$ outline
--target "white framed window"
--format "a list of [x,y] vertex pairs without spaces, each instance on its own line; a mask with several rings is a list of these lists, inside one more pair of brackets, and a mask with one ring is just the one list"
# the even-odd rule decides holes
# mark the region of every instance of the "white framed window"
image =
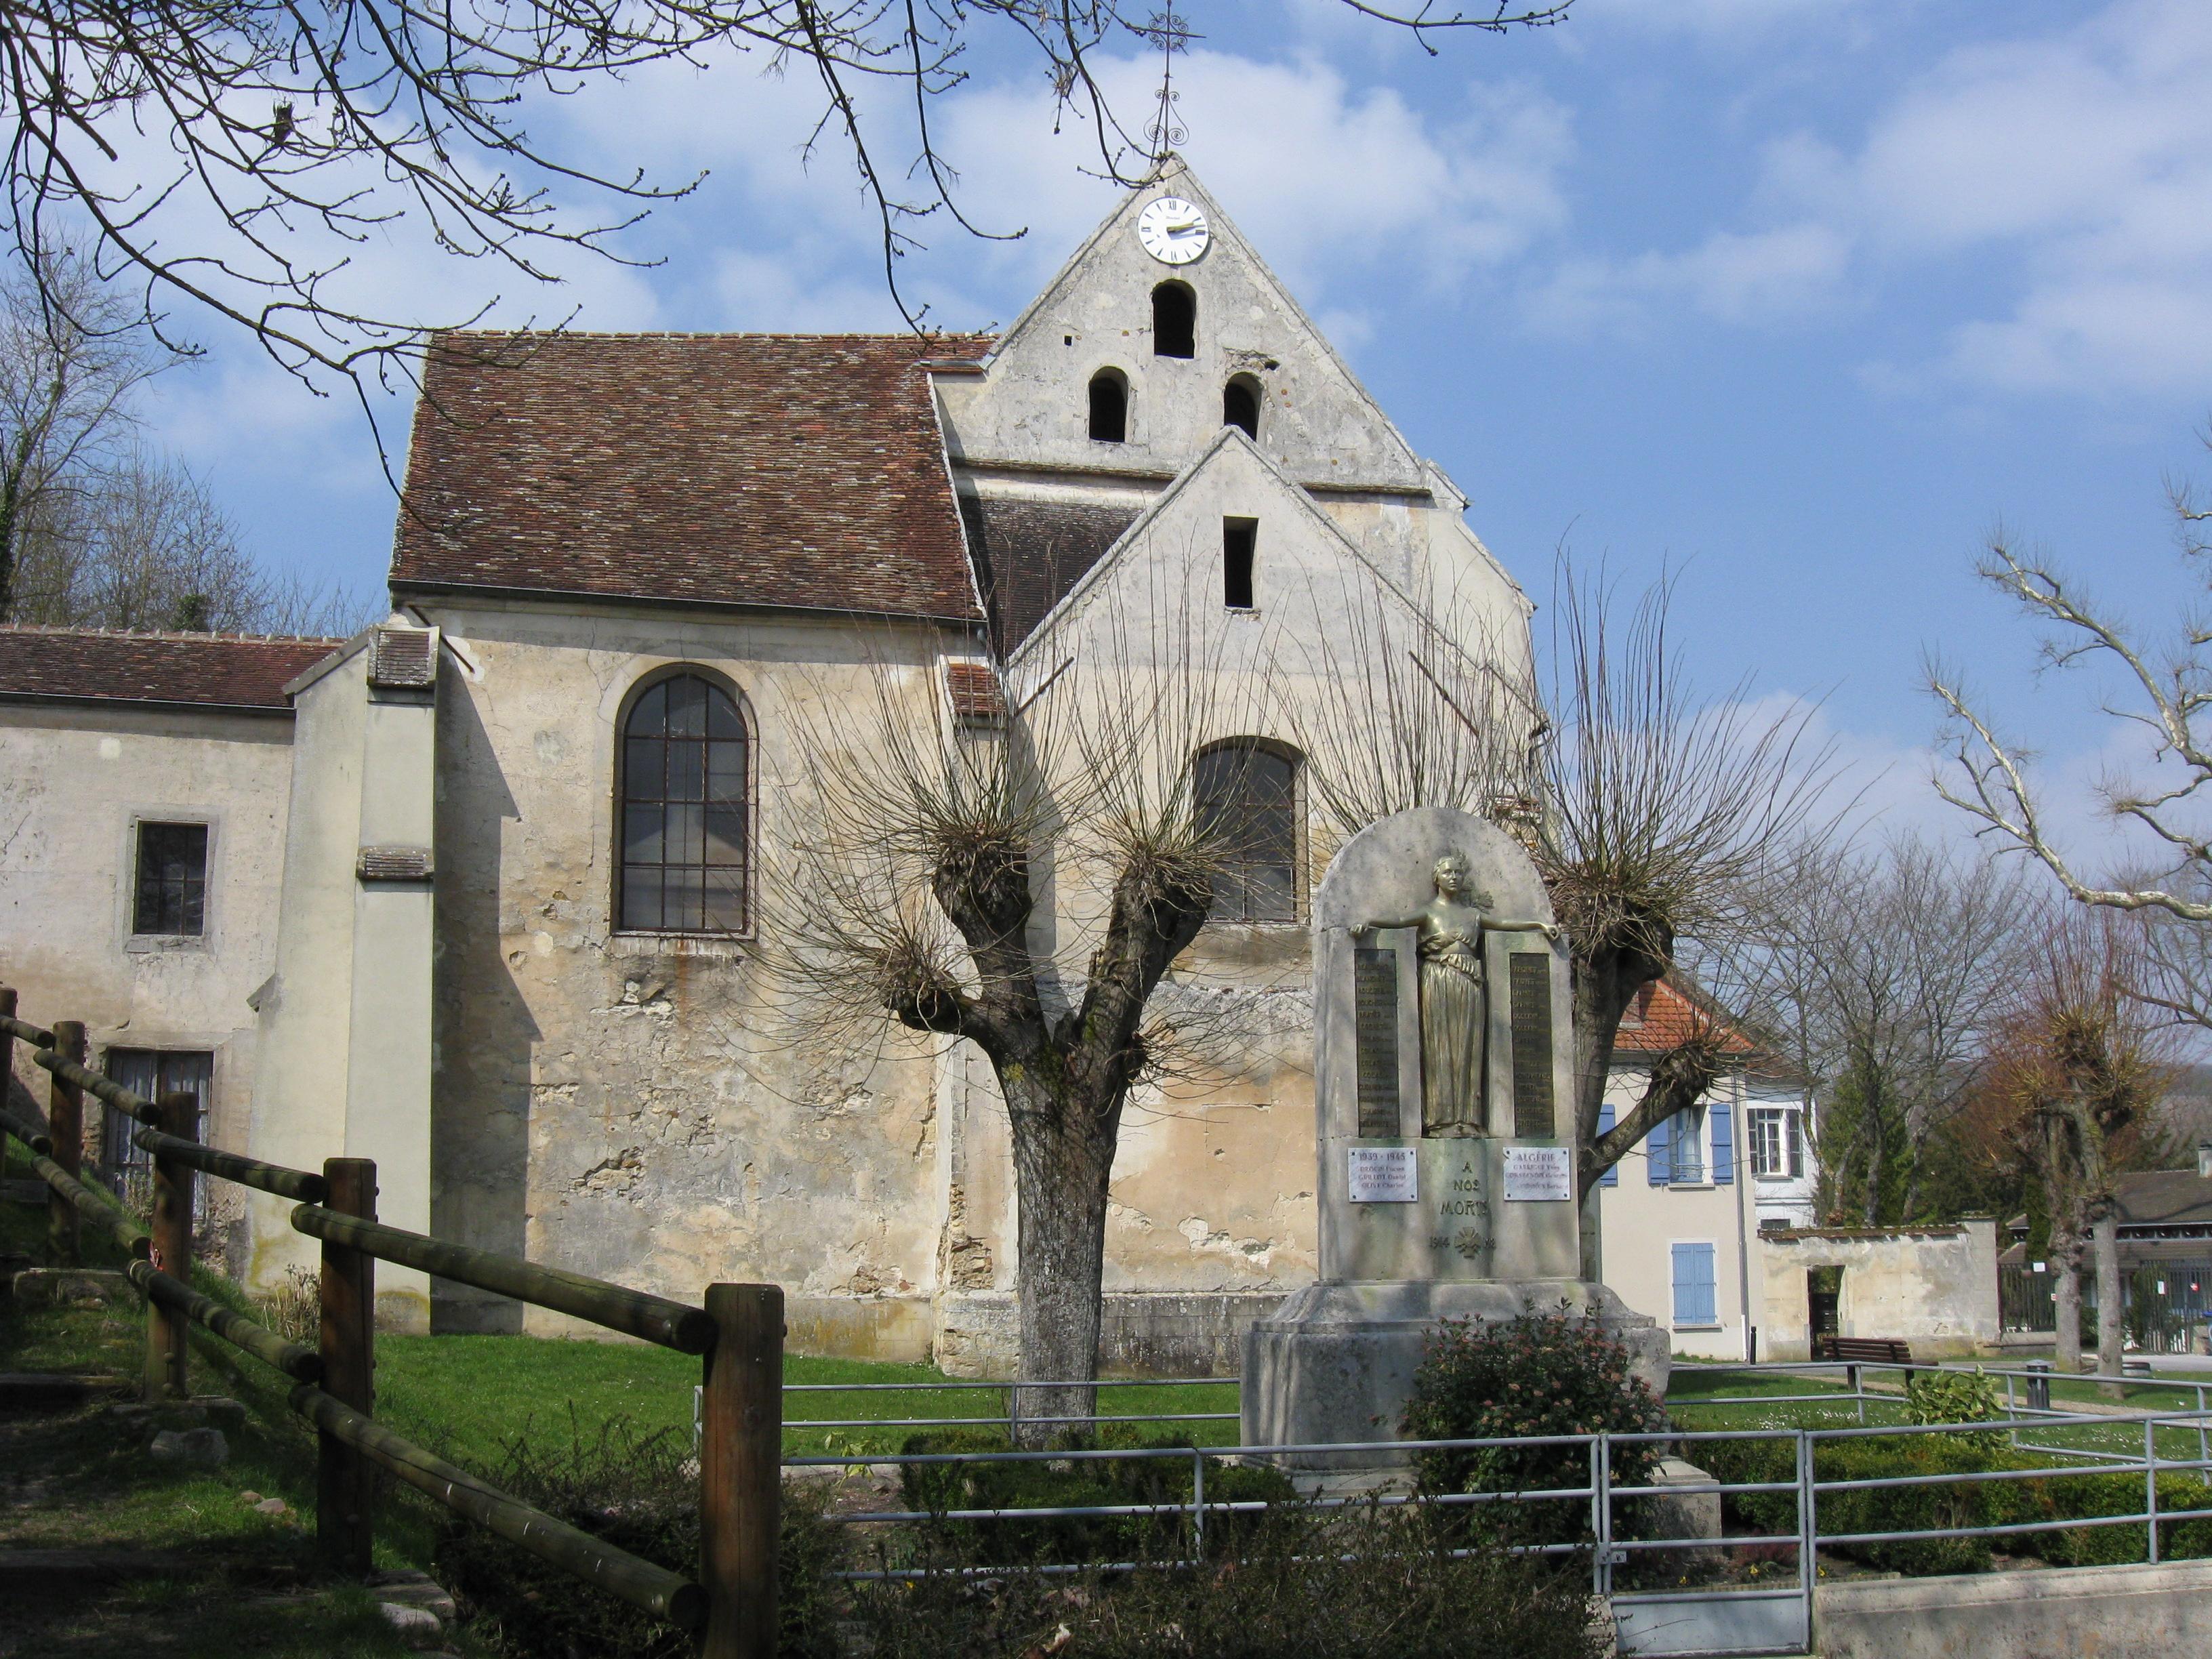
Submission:
[[1753,1107],[1747,1109],[1753,1176],[1761,1179],[1801,1179],[1804,1173],[1801,1109],[1788,1107]]
[[1669,1176],[1672,1183],[1680,1185],[1702,1185],[1708,1180],[1705,1146],[1705,1108],[1701,1104],[1686,1108],[1672,1117],[1669,1140],[1671,1157]]
[[1716,1278],[1717,1250],[1712,1242],[1676,1242],[1671,1245],[1673,1324],[1677,1328],[1708,1328],[1718,1325]]

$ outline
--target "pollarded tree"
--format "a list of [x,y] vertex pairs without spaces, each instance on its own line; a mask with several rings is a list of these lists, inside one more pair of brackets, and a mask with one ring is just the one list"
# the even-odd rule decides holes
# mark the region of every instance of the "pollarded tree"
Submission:
[[2112,911],[2068,908],[2046,914],[2035,959],[2018,982],[2008,1010],[1992,1031],[1984,1091],[1994,1121],[2043,1193],[2050,1221],[2058,1361],[2067,1370],[2080,1369],[2079,1273],[2085,1255],[2094,1261],[2098,1285],[2100,1369],[2117,1375],[2124,1325],[2113,1173],[2125,1164],[2130,1147],[2156,1138],[2155,1109],[2172,1079],[2170,1036],[2133,990],[2141,963],[2141,936]]
[[[1154,998],[1171,963],[1194,941],[1212,908],[1216,878],[1237,860],[1239,825],[1208,819],[1196,795],[1194,759],[1212,741],[1262,731],[1267,643],[1241,665],[1214,660],[1170,600],[1110,625],[1108,648],[1044,640],[1030,659],[1060,665],[1038,684],[1011,686],[983,662],[955,664],[948,689],[928,665],[876,667],[857,705],[826,686],[797,717],[798,761],[783,790],[794,823],[810,826],[769,881],[761,951],[799,1042],[862,1046],[885,1019],[921,1037],[971,1042],[989,1060],[1008,1114],[1015,1176],[1021,1379],[1064,1382],[1096,1376],[1109,1182],[1131,1092],[1205,1045],[1211,1013],[1184,1000],[1164,1008]],[[1093,1389],[1024,1391],[1024,1413],[1070,1419],[1091,1412]]]

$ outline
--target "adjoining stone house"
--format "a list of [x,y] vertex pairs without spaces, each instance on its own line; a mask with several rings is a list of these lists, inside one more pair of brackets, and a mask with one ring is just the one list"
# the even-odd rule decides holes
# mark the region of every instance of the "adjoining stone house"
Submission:
[[1670,1330],[1674,1352],[1696,1358],[1741,1359],[1750,1352],[1747,1325],[1759,1326],[1767,1295],[1759,1234],[1812,1224],[1817,1176],[1808,1099],[1705,1000],[1671,978],[1643,988],[1621,1021],[1607,1102],[1601,1111],[1601,1133],[1640,1099],[1650,1063],[1706,1024],[1721,1040],[1726,1069],[1704,1100],[1665,1121],[1600,1180],[1601,1276],[1629,1305]]
[[[215,1139],[295,1166],[342,1152],[379,1160],[381,1216],[392,1223],[689,1297],[718,1278],[782,1283],[798,1346],[995,1370],[1008,1364],[1016,1237],[1005,1112],[980,1054],[895,1044],[859,1052],[776,1039],[759,1013],[779,996],[757,949],[764,884],[804,835],[802,728],[869,708],[886,681],[927,690],[936,718],[989,737],[1000,698],[1042,696],[1071,661],[1190,669],[1268,697],[1229,696],[1190,763],[1250,833],[1219,915],[1176,967],[1170,994],[1218,999],[1237,1041],[1131,1107],[1115,1170],[1108,1271],[1109,1357],[1180,1367],[1232,1364],[1243,1324],[1315,1273],[1314,1136],[1305,896],[1331,850],[1293,738],[1336,647],[1354,638],[1382,650],[1445,627],[1466,656],[1516,684],[1529,669],[1528,599],[1465,524],[1466,496],[1413,449],[1194,178],[1177,164],[1124,200],[1004,335],[986,337],[678,335],[457,336],[428,362],[394,544],[392,621],[290,669],[287,762],[205,790],[211,809],[266,823],[254,876],[282,890],[252,967],[220,994],[250,1097],[217,1067]],[[565,1328],[558,1318],[381,1268],[383,1316],[439,1330]],[[27,954],[11,921],[0,971],[58,1014],[113,940],[55,922],[56,954]],[[264,1285],[307,1254],[276,1203],[256,1203],[225,1240],[236,1268]],[[1040,950],[1061,949],[1085,916],[1088,896],[1054,876],[1038,923]],[[1179,200],[1174,263],[1146,251],[1139,222],[1162,198]],[[113,806],[42,805],[86,836],[110,835]],[[52,738],[20,725],[9,736],[41,769]],[[1,866],[13,884],[44,854],[24,850]]]
[[[241,1146],[248,1137],[258,1048],[255,999],[268,975],[278,927],[278,890],[289,809],[295,717],[286,685],[331,651],[337,641],[185,635],[114,635],[21,627],[0,629],[0,976],[24,991],[26,1017],[80,1018],[108,1072],[143,1093],[185,1091],[199,1097],[209,1139]],[[143,1155],[94,1113],[87,1153],[121,1184],[144,1167]],[[234,1220],[239,1206],[217,1191],[204,1200],[212,1224]],[[42,1108],[47,1076],[20,1060],[21,1085]]]

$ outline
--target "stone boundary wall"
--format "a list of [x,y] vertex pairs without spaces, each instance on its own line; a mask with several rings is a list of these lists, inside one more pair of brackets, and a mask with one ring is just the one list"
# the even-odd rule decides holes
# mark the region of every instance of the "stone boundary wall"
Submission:
[[1905,1340],[1917,1358],[1969,1356],[1995,1347],[2002,1333],[1997,1291],[1996,1223],[1976,1218],[1954,1225],[1899,1229],[1813,1229],[1762,1233],[1757,1240],[1764,1304],[1759,1316],[1760,1357],[1781,1361],[1810,1358],[1810,1316],[1808,1275],[1812,1269],[1835,1267],[1844,1269],[1838,1334],[1849,1337]]
[[1826,1659],[2070,1659],[2093,1654],[2098,1659],[2158,1659],[2204,1650],[2206,1608],[2212,1606],[2212,1560],[1999,1572],[1975,1576],[1823,1584],[1815,1592],[1814,1650]]

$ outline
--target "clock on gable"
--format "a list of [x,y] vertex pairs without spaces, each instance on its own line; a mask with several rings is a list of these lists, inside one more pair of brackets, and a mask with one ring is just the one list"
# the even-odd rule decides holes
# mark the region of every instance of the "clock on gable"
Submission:
[[1195,204],[1177,198],[1167,197],[1153,200],[1141,210],[1137,222],[1137,234],[1143,247],[1155,259],[1174,267],[1191,264],[1203,255],[1209,244],[1210,234],[1204,213]]

